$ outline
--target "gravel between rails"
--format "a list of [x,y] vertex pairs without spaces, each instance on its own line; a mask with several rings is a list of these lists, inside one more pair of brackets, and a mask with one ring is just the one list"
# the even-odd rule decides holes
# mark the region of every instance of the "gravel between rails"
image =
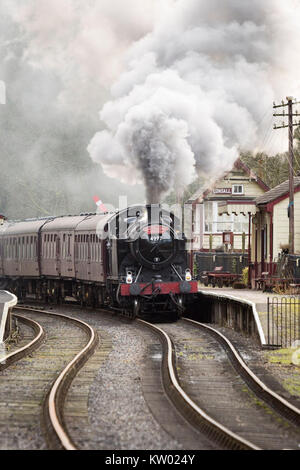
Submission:
[[12,366],[0,373],[0,450],[26,450],[47,449],[41,424],[42,404],[52,383],[62,369],[78,352],[86,343],[86,334],[79,328],[72,323],[62,319],[52,318],[46,315],[26,312],[24,316],[31,318],[41,324],[46,332],[46,338],[42,345],[28,357],[22,359]]
[[[73,307],[67,310],[64,306],[62,311],[70,316],[84,320],[96,330],[100,338],[98,350],[74,380],[67,395],[64,415],[68,432],[79,449],[90,450],[164,450],[211,449],[215,447],[205,437],[194,430],[177,412],[166,396],[162,387],[160,370],[162,350],[160,342],[156,335],[136,322],[131,322],[112,314],[95,311],[88,313]],[[54,311],[61,311],[56,306]]]

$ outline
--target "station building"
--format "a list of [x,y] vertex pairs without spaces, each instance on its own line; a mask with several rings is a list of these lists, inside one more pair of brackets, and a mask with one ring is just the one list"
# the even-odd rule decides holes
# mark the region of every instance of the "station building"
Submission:
[[[288,180],[270,190],[256,199],[256,212],[252,219],[252,256],[251,277],[252,281],[260,277],[264,273],[273,274],[280,256],[283,253],[288,253],[289,245],[289,219],[288,215],[289,201],[289,180]],[[295,258],[299,259],[300,251],[300,176],[294,177],[294,240]],[[251,286],[255,287],[253,281]]]
[[201,188],[191,197],[187,203],[192,205],[193,235],[193,251],[204,252],[210,252],[218,250],[223,251],[233,251],[238,252],[247,251],[251,232],[251,216],[255,214],[256,210],[256,198],[263,195],[270,189],[240,158],[235,163],[233,169],[226,173],[209,188]]

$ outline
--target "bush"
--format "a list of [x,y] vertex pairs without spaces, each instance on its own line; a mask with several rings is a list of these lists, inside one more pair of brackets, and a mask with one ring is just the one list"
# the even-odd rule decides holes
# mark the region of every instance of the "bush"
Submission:
[[248,267],[247,267],[243,269],[242,274],[242,283],[245,285],[243,286],[248,286]]

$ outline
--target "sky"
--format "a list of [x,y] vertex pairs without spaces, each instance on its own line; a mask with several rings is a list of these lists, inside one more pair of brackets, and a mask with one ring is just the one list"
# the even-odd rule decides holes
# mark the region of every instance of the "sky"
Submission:
[[[45,185],[57,192],[56,174],[70,199],[89,201],[97,190],[101,199],[115,204],[116,194],[128,194],[130,203],[147,197],[147,201],[156,202],[175,188],[182,189],[199,175],[214,178],[230,168],[241,150],[265,150],[271,153],[285,150],[284,133],[272,134],[272,103],[292,94],[299,97],[299,0],[253,0],[249,1],[225,0],[111,0],[0,0],[0,80],[6,84],[6,105],[0,104],[0,137],[2,149],[0,156],[2,165],[13,162],[16,177],[21,184],[25,181],[28,187],[46,173]],[[81,178],[76,178],[77,165],[83,173],[86,164],[87,170]]]

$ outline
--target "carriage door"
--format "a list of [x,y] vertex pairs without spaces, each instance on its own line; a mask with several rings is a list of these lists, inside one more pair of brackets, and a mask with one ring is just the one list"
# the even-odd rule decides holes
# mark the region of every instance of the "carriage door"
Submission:
[[59,234],[55,235],[56,254],[56,266],[57,276],[61,277],[61,240]]
[[62,277],[71,278],[75,276],[74,261],[74,236],[73,232],[66,232],[62,234],[63,239],[61,245],[62,249],[61,264],[61,273]]
[[87,260],[88,258],[87,267],[87,276],[88,280],[91,280],[92,278],[92,264],[91,266],[92,259],[91,261],[92,255],[92,235],[90,234],[88,235],[87,236]]

